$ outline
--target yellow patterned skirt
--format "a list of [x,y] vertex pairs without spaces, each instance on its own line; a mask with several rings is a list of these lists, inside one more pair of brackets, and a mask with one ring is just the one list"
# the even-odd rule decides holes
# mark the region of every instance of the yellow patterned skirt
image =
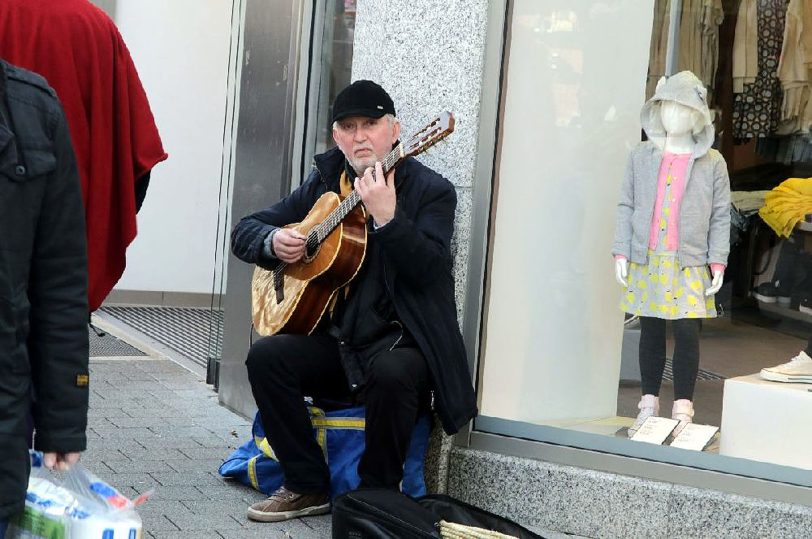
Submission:
[[655,253],[649,252],[647,264],[643,265],[631,262],[629,266],[628,279],[628,287],[621,300],[620,307],[623,311],[631,314],[670,320],[688,318],[713,318],[717,316],[714,297],[705,297],[704,292],[711,282],[709,271],[706,266],[680,268],[676,254],[672,253]]

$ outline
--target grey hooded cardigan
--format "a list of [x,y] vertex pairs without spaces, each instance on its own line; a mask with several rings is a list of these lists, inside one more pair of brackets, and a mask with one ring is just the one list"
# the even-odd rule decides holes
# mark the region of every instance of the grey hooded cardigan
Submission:
[[655,94],[644,106],[641,112],[641,124],[650,140],[638,144],[631,152],[621,190],[618,206],[615,237],[612,254],[621,255],[636,263],[647,264],[650,227],[656,200],[659,174],[666,134],[660,118],[661,101],[674,101],[699,111],[704,123],[704,129],[694,136],[694,148],[686,172],[685,187],[679,211],[679,241],[677,255],[681,267],[701,266],[713,263],[727,265],[730,231],[730,188],[726,162],[719,152],[710,148],[715,137],[706,100],[706,90],[693,73],[683,71],[658,84]]

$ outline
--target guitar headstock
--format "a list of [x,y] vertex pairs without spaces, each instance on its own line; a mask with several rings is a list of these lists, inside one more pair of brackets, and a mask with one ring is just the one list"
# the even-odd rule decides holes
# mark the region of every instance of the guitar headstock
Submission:
[[455,119],[451,112],[445,111],[438,116],[414,135],[402,145],[405,156],[413,156],[423,152],[453,132],[455,124]]

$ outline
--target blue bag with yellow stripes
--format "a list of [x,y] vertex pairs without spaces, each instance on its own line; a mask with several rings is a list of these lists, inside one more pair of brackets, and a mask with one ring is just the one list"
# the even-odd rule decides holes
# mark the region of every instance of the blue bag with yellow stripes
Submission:
[[[311,405],[309,410],[315,436],[325,455],[331,475],[331,494],[333,498],[357,487],[360,481],[356,470],[365,446],[364,430],[365,422],[365,407],[357,407],[326,412]],[[252,428],[253,438],[234,451],[219,468],[221,476],[233,478],[262,492],[269,495],[283,484],[283,472],[266,437],[257,411]],[[413,432],[404,467],[402,490],[405,494],[415,497],[426,494],[424,478],[424,460],[430,432],[430,416],[423,416],[418,421]]]

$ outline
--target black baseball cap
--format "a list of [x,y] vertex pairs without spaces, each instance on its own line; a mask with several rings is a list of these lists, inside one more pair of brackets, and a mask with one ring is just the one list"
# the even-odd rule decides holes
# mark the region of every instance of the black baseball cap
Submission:
[[358,80],[343,89],[337,96],[333,104],[333,113],[332,118],[334,122],[350,116],[361,116],[375,118],[379,118],[387,114],[396,115],[394,104],[390,96],[381,86],[370,80]]

